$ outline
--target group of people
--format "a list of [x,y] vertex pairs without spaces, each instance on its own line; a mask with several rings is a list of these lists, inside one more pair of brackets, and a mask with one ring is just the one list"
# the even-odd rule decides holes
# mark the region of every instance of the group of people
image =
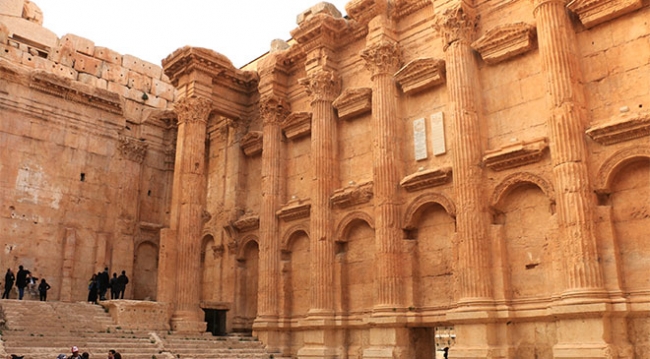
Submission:
[[88,288],[89,292],[88,297],[89,302],[94,303],[98,300],[107,300],[106,295],[109,288],[111,292],[111,299],[124,299],[124,293],[129,280],[124,270],[122,271],[120,276],[118,278],[117,273],[113,273],[113,277],[109,279],[109,272],[107,266],[104,271],[93,275],[89,282]]
[[[66,355],[62,353],[57,356],[57,359],[89,359],[90,356],[88,352],[84,352],[80,354],[77,346],[73,346],[71,349],[72,354],[70,356],[66,356]],[[108,353],[108,359],[122,359],[122,357],[120,353],[115,351],[115,350],[110,349]]]
[[9,299],[11,290],[15,284],[18,290],[18,299],[22,301],[25,291],[26,287],[33,296],[38,291],[40,301],[46,301],[47,297],[47,291],[52,288],[43,277],[37,286],[38,278],[32,276],[31,272],[20,265],[17,273],[15,276],[12,270],[8,267],[5,277],[5,285],[2,299]]

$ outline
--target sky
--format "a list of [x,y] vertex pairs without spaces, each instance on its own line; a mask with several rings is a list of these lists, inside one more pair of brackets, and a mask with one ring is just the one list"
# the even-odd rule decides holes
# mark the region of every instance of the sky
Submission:
[[[186,45],[209,48],[228,57],[236,67],[241,67],[269,50],[271,41],[275,39],[289,40],[291,31],[297,27],[296,16],[316,4],[318,0],[133,0],[31,0],[43,10],[44,26],[58,35],[74,34],[92,40],[96,46],[106,47],[123,54],[128,54],[159,65],[161,61],[175,50]],[[348,0],[329,0],[345,16],[344,7]]]

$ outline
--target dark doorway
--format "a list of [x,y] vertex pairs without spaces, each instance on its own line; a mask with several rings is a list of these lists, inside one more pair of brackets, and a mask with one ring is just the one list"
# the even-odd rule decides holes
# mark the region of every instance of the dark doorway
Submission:
[[203,309],[205,313],[205,320],[207,324],[207,332],[209,332],[214,336],[223,336],[227,334],[226,329],[226,314],[227,310],[207,309]]

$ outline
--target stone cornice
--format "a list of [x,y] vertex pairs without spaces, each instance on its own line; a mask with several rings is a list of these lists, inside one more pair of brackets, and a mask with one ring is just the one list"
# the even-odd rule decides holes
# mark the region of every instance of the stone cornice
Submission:
[[396,20],[399,20],[423,8],[432,4],[431,0],[392,0],[393,6],[391,13],[391,17]]
[[288,115],[282,124],[282,128],[285,134],[288,139],[294,139],[311,134],[311,125],[312,113],[308,112],[295,112]]
[[299,80],[299,83],[305,87],[308,95],[311,96],[312,102],[317,101],[332,101],[339,95],[341,84],[341,79],[335,72],[326,70],[319,70],[310,74],[304,78]]
[[395,80],[401,87],[404,93],[414,93],[445,83],[445,61],[440,59],[428,58],[422,58],[420,59],[415,59],[407,64],[395,74]]
[[347,22],[344,18],[334,17],[332,15],[324,13],[317,13],[304,20],[299,26],[291,32],[292,37],[301,45],[306,53],[320,47],[324,47],[334,49],[341,45],[341,41],[342,35],[346,32]]
[[253,230],[259,228],[259,215],[251,213],[246,213],[240,217],[234,222],[233,221],[233,226],[240,232],[244,232]]
[[509,59],[529,51],[535,47],[536,28],[532,25],[521,22],[518,23],[508,24],[498,26],[490,30],[480,38],[471,44],[472,48],[478,51],[485,62],[492,65]]
[[304,218],[309,218],[310,214],[311,203],[307,200],[293,199],[289,202],[282,208],[276,212],[276,215],[285,222],[293,221]]
[[400,67],[402,60],[402,52],[398,43],[389,41],[381,41],[380,43],[374,44],[363,50],[360,54],[361,58],[365,60],[366,64],[366,67],[374,76],[380,74],[394,74]]
[[343,188],[335,190],[329,201],[333,207],[345,208],[356,205],[367,203],[372,199],[374,193],[373,190],[373,181],[369,181],[359,184],[352,184]]
[[244,136],[240,141],[240,145],[244,152],[246,156],[252,157],[253,156],[258,155],[262,153],[263,143],[263,137],[262,132],[258,131],[251,131]]
[[454,42],[462,41],[470,44],[475,34],[478,18],[470,8],[462,2],[458,2],[458,3],[448,8],[442,13],[437,15],[434,27],[443,37],[445,50]]
[[596,142],[602,145],[610,145],[650,135],[650,113],[643,113],[635,115],[626,115],[615,118],[605,123],[595,125],[586,130],[586,134]]
[[519,167],[528,164],[538,162],[543,158],[545,151],[548,147],[548,138],[540,138],[530,141],[522,141],[496,149],[487,151],[483,159],[485,166],[495,171],[499,171],[511,168]]
[[118,94],[91,86],[52,74],[40,71],[35,71],[30,75],[29,87],[42,92],[92,107],[115,114],[123,115],[122,99]]
[[290,114],[290,104],[284,99],[277,96],[272,95],[262,96],[259,102],[259,107],[260,115],[264,124],[272,124],[279,125],[284,122],[286,117]]
[[350,89],[350,88],[343,91],[343,93],[332,103],[333,107],[337,109],[339,120],[349,120],[363,114],[371,111],[372,105],[372,90],[369,88],[356,88]]
[[371,19],[382,13],[387,13],[387,1],[367,0],[351,0],[345,5],[345,9],[348,16],[364,26],[368,24]]
[[419,171],[403,178],[400,182],[400,186],[409,192],[418,191],[424,189],[442,185],[450,181],[452,177],[452,167],[444,167],[442,168],[438,168]]
[[643,0],[572,0],[567,6],[568,9],[578,15],[578,16],[585,27],[590,28],[597,25],[641,8],[643,5]]
[[202,122],[207,124],[208,118],[212,109],[212,103],[210,100],[203,98],[192,97],[190,98],[184,98],[178,101],[174,105],[174,109],[178,116],[178,123],[179,125],[190,122]]
[[148,147],[148,144],[125,136],[118,136],[118,148],[121,155],[125,158],[131,161],[138,163],[142,163],[146,155]]

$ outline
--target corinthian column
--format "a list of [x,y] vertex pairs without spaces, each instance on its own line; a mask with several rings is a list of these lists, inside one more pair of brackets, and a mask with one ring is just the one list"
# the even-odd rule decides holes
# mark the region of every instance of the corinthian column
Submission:
[[280,205],[282,198],[282,134],[281,123],[289,113],[289,105],[283,100],[273,96],[266,96],[260,100],[260,112],[263,124],[263,142],[261,178],[261,188],[262,196],[260,214],[260,274],[258,292],[259,297],[258,314],[258,319],[277,319],[279,312],[279,302],[278,291],[280,280],[280,242],[278,230],[278,221],[275,214]]
[[373,90],[372,108],[373,164],[373,173],[376,221],[377,275],[377,291],[375,301],[375,308],[393,308],[403,306],[403,291],[400,285],[400,243],[403,235],[400,226],[399,198],[397,190],[400,179],[402,158],[399,150],[400,146],[393,145],[399,143],[400,131],[399,126],[400,122],[397,115],[396,88],[393,76],[400,66],[401,54],[398,44],[391,41],[383,40],[362,51],[361,56],[366,62],[366,67],[372,72]]
[[201,332],[205,330],[205,324],[200,315],[198,304],[200,300],[200,278],[202,216],[204,192],[205,160],[205,147],[207,122],[211,109],[211,101],[201,98],[185,98],[174,105],[178,116],[178,135],[175,168],[177,174],[173,188],[172,203],[172,213],[176,213],[176,218],[172,217],[172,229],[176,230],[177,236],[175,310],[172,317],[172,326],[175,331],[184,332]]
[[470,46],[475,26],[475,18],[468,13],[462,4],[458,3],[448,9],[437,18],[436,28],[443,34],[444,42],[449,103],[453,127],[454,154],[453,159],[454,189],[459,210],[456,217],[458,239],[456,247],[458,260],[455,270],[459,279],[457,297],[462,302],[492,299],[489,260],[487,254],[488,239],[486,230],[488,222],[487,213],[482,196],[481,142],[479,116],[479,101],[476,92],[479,87],[476,62]]
[[565,267],[564,290],[568,292],[602,289],[603,283],[601,269],[598,263],[597,246],[594,234],[593,206],[595,202],[594,195],[590,190],[587,163],[587,151],[584,139],[584,126],[587,121],[584,106],[584,91],[581,84],[582,75],[580,70],[575,35],[563,0],[534,0],[534,13],[537,23],[539,48],[546,79],[549,110],[550,147],[553,166],[554,183],[557,194],[557,208],[561,250]]
[[337,141],[336,118],[332,104],[340,91],[340,79],[332,70],[316,69],[307,76],[302,82],[311,98],[312,119],[311,142],[311,159],[313,166],[313,175],[311,197],[310,230],[311,270],[312,275],[310,299],[311,305],[309,315],[330,315],[334,313],[335,306],[334,299],[334,256],[335,252],[332,223],[332,216],[329,204],[329,199],[338,183]]

